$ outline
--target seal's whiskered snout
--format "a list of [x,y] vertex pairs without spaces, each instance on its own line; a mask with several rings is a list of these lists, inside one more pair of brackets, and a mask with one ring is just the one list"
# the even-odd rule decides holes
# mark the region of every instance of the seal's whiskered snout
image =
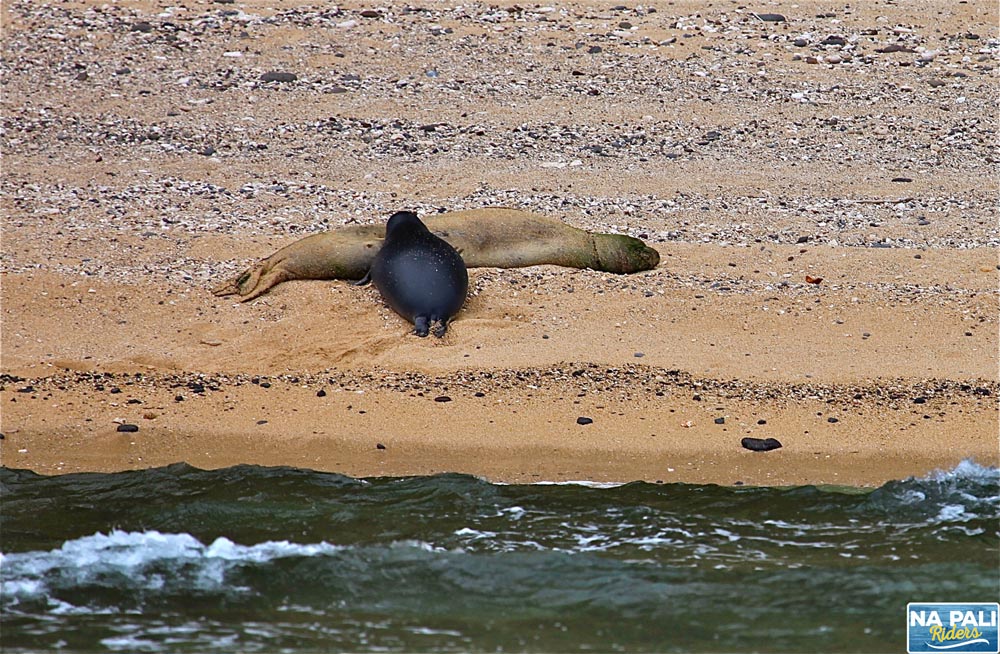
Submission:
[[415,213],[407,211],[393,213],[387,224],[385,241],[375,257],[368,275],[386,302],[395,312],[414,323],[414,333],[423,338],[432,332],[441,338],[446,333],[448,321],[461,309],[466,297],[468,286],[468,273],[463,259],[452,246],[429,231]]

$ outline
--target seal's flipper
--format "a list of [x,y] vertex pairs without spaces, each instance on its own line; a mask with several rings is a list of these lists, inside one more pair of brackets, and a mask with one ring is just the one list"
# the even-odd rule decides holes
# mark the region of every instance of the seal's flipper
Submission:
[[369,270],[362,279],[355,281],[351,282],[351,285],[358,286],[363,286],[368,285],[371,281],[371,271]]
[[414,320],[415,328],[413,333],[419,337],[426,337],[429,332],[429,321],[427,316],[417,316]]
[[270,261],[266,260],[256,265],[247,269],[235,277],[212,290],[216,296],[239,295],[239,302],[246,302],[254,299],[265,293],[274,286],[288,280],[297,278],[284,268],[270,266]]
[[447,330],[447,321],[443,320],[439,320],[437,324],[432,331],[435,337],[442,338],[445,334]]

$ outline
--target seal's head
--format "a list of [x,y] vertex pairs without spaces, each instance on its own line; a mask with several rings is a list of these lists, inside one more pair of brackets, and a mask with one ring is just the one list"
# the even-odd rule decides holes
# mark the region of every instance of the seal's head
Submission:
[[427,231],[426,227],[419,219],[416,213],[409,211],[400,211],[393,214],[389,219],[386,226],[386,237],[387,239],[414,232]]

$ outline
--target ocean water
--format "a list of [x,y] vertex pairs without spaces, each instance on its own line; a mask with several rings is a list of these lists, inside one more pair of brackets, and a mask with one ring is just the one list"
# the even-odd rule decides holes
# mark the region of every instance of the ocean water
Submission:
[[965,461],[955,469],[868,490],[811,487],[769,488],[634,483],[607,488],[581,484],[499,485],[463,475],[359,479],[301,469],[242,466],[206,472],[183,464],[135,472],[47,477],[20,470],[0,469],[0,584],[0,640],[4,651],[210,652],[417,651],[905,652],[905,604],[910,601],[996,601],[1000,592],[1000,472]]

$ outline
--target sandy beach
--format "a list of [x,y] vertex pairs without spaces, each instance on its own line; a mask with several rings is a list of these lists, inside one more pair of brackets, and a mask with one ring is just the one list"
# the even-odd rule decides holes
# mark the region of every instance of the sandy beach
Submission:
[[[246,463],[295,466],[362,476],[463,472],[508,482],[564,480],[869,485],[952,467],[964,458],[998,466],[998,269],[995,10],[981,3],[875,2],[859,7],[830,2],[754,5],[685,2],[426,5],[178,0],[174,2],[3,3],[2,186],[0,463],[47,474],[135,469],[183,461],[207,469]],[[291,281],[250,303],[212,295],[212,287],[302,236],[351,223],[382,222],[397,208],[429,213],[492,206],[528,209],[585,229],[638,236],[661,253],[657,269],[628,276],[550,266],[470,270],[470,297],[444,339],[418,339],[372,288],[335,281]],[[742,437],[779,439],[781,449],[756,453],[741,447]]]

